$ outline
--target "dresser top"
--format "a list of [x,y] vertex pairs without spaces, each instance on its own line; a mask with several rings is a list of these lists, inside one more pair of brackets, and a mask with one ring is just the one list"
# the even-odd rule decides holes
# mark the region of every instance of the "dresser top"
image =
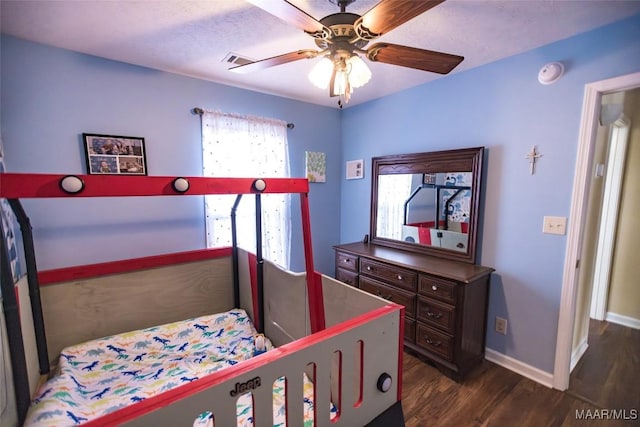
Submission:
[[414,270],[421,272],[451,279],[459,282],[468,283],[492,273],[494,270],[493,268],[435,257],[377,245],[369,243],[356,242],[347,244],[337,245],[333,247],[336,250],[350,253]]

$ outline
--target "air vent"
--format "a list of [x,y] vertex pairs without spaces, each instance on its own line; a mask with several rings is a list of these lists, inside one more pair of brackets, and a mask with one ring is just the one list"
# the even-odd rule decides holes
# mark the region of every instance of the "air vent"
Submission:
[[249,63],[255,62],[255,61],[232,52],[230,52],[224,57],[223,61],[232,65],[237,66],[245,65]]

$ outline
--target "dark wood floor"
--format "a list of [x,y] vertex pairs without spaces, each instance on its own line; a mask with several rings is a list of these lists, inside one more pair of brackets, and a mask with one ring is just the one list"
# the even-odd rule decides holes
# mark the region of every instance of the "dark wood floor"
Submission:
[[635,329],[604,321],[599,321],[591,319],[589,326],[589,347],[571,374],[568,393],[602,408],[615,408],[640,409],[640,330]]
[[548,388],[508,370],[485,360],[480,367],[471,372],[464,382],[457,383],[442,374],[435,368],[406,353],[403,362],[403,410],[407,427],[441,427],[494,426],[498,427],[593,426],[612,427],[638,425],[639,421],[589,420],[579,420],[576,416],[577,411],[590,411],[593,415],[596,409],[602,409],[563,392]]

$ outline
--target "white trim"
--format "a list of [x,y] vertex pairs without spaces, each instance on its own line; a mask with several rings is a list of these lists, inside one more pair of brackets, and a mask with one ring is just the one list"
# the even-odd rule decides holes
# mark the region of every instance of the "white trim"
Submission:
[[609,286],[613,257],[618,215],[622,190],[622,184],[624,172],[630,121],[624,114],[612,125],[609,139],[610,143],[604,186],[604,192],[600,225],[597,245],[593,283],[592,300],[590,316],[597,320],[604,320],[607,306]]
[[553,374],[539,369],[520,361],[491,349],[487,348],[485,350],[485,358],[489,361],[501,366],[547,387],[552,389],[553,381]]
[[574,371],[573,370],[580,360],[588,348],[588,334],[581,341],[574,351],[572,353],[571,360],[570,371]]
[[635,329],[640,329],[640,319],[635,318],[615,313],[611,312],[607,312],[605,319],[607,321]]
[[586,209],[590,171],[597,119],[602,94],[609,92],[632,89],[640,85],[640,72],[592,83],[586,85],[578,146],[569,220],[559,315],[553,379],[553,387],[560,390],[567,390],[569,382],[573,332],[576,306],[577,280],[577,265],[582,244],[582,231],[584,227],[584,217]]

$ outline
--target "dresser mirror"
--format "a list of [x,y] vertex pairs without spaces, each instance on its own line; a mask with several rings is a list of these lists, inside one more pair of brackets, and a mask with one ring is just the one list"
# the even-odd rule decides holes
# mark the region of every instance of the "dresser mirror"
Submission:
[[370,231],[371,243],[475,264],[479,209],[481,172],[484,148],[473,148],[422,153],[394,155],[372,158],[372,187]]

